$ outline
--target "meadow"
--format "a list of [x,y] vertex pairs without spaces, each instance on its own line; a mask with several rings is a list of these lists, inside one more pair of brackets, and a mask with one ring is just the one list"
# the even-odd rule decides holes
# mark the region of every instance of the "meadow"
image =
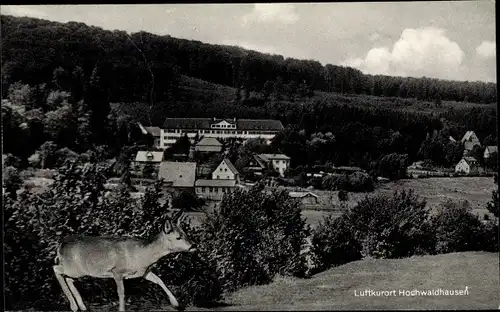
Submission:
[[[347,205],[351,207],[367,195],[386,194],[390,194],[395,191],[407,190],[412,189],[422,198],[426,200],[428,206],[434,211],[437,206],[446,199],[451,199],[455,201],[468,200],[474,214],[475,212],[480,218],[489,213],[486,208],[486,204],[491,200],[492,192],[497,188],[492,177],[453,177],[451,178],[436,178],[414,179],[407,179],[381,184],[373,192],[367,193],[349,193]],[[328,213],[338,217],[342,212],[339,208],[338,191],[327,191],[313,190],[312,192],[319,196],[319,203],[316,209],[305,209],[301,212],[307,220],[307,222],[313,229]],[[192,218],[194,224],[199,224],[200,219],[203,217],[203,213],[196,212],[191,214]],[[297,190],[297,188],[288,188],[291,190]],[[212,203],[209,209],[214,208]]]
[[[224,306],[209,309],[213,311],[304,310],[363,310],[452,309],[472,310],[483,309],[497,309],[499,304],[498,294],[500,290],[499,279],[498,254],[483,252],[462,252],[428,256],[416,256],[404,259],[367,259],[348,263],[318,274],[308,279],[300,279],[277,276],[272,284],[248,287],[226,296]],[[431,290],[440,288],[444,290],[465,290],[467,286],[468,294],[448,296],[402,296],[398,291]],[[148,303],[132,303],[127,306],[128,311],[152,310],[150,311],[173,310],[169,305],[155,306]],[[388,291],[395,290],[396,296],[358,296],[365,289],[377,291],[384,290]],[[93,311],[105,311],[112,307],[90,305]],[[209,310],[204,308],[187,307],[187,311]]]
[[[422,198],[426,200],[429,207],[433,210],[442,202],[447,199],[451,199],[455,201],[468,200],[473,212],[477,214],[480,218],[489,213],[486,208],[486,204],[491,200],[492,191],[497,188],[492,177],[451,177],[449,178],[439,178],[407,179],[381,184],[372,192],[368,193],[349,193],[347,205],[351,207],[367,195],[384,194],[390,194],[397,190],[405,190],[412,189]],[[319,203],[316,209],[304,209],[303,214],[309,224],[313,229],[328,213],[337,216],[341,215],[340,204],[337,191],[327,191],[313,190],[312,192],[319,196]],[[37,174],[37,176],[29,178],[26,182],[38,188],[49,187],[52,180],[41,176],[41,174]],[[205,214],[201,212],[191,212],[190,214],[193,224],[198,225]],[[211,203],[205,208],[209,211],[215,207],[216,203]],[[297,188],[288,188],[291,190],[297,190]]]

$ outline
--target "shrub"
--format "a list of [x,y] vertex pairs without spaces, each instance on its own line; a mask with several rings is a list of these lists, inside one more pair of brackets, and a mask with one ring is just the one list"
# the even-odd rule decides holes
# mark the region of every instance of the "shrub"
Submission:
[[426,206],[426,201],[420,200],[411,189],[410,191],[395,192],[392,196],[384,195],[378,195],[366,197],[362,200],[349,212],[350,219],[354,221],[354,231],[356,239],[362,246],[362,255],[376,258],[399,258],[411,256],[417,254],[425,254],[433,252],[433,233],[428,221],[429,217],[429,212]]
[[176,208],[181,208],[187,211],[196,211],[200,209],[200,208],[204,206],[205,202],[202,198],[197,197],[193,192],[187,191],[183,191],[173,197],[172,202],[172,206]]
[[483,224],[481,239],[481,250],[491,252],[499,252],[499,225],[496,220],[488,220],[485,222]]
[[22,187],[23,182],[20,177],[20,175],[18,171],[15,167],[11,166],[8,166],[4,168],[3,175],[3,186],[5,189],[5,194],[11,198],[16,200],[17,194],[17,190],[18,190]]
[[[58,304],[68,305],[66,300],[52,270],[57,244],[62,237],[72,234],[99,235],[138,235],[142,232],[145,239],[157,233],[167,210],[159,204],[161,186],[159,182],[146,190],[144,197],[140,200],[133,200],[125,187],[111,193],[107,197],[103,186],[106,180],[105,168],[95,164],[84,164],[69,160],[64,166],[60,168],[51,189],[38,196],[27,191],[22,193],[18,200],[5,200],[5,225],[6,305],[9,310],[30,307],[40,310],[45,309],[58,310]],[[193,258],[183,258],[175,260],[171,257],[166,257],[155,265],[158,276],[169,276],[168,284],[175,283],[173,290],[175,295],[179,288],[183,290],[181,303],[195,303],[197,299],[206,302],[218,300],[222,291],[209,266],[204,264],[203,259]],[[78,286],[83,297],[99,302],[110,300],[116,302],[116,287],[112,280],[103,280],[87,278],[85,283]],[[138,297],[160,300],[168,300],[161,288],[151,283],[138,280],[126,280],[127,296],[134,300]],[[146,293],[142,284],[148,284]],[[187,273],[191,278],[184,280]],[[189,273],[184,269],[189,267]],[[31,295],[36,293],[36,298]]]
[[467,201],[455,202],[450,199],[440,204],[437,213],[431,219],[432,225],[436,232],[436,253],[445,253],[465,251],[474,251],[481,250],[484,243],[484,228],[478,216],[471,213],[471,209]]
[[9,153],[5,155],[3,165],[5,167],[11,166],[12,167],[19,169],[21,165],[21,160],[20,158]]
[[203,221],[199,238],[200,253],[215,267],[220,280],[225,290],[232,291],[244,286],[269,283],[276,274],[302,276],[306,273],[305,257],[301,254],[301,250],[309,231],[301,214],[299,201],[292,199],[284,189],[270,193],[262,193],[263,187],[260,183],[250,190],[237,190],[224,196],[219,209],[209,213]]
[[315,229],[312,236],[312,246],[311,251],[313,255],[313,266],[311,273],[313,274],[326,269],[332,266],[339,265],[352,261],[361,259],[361,245],[356,241],[352,231],[352,225],[348,214],[344,213],[341,217],[335,218],[331,215],[324,218]]
[[339,175],[328,175],[323,178],[322,183],[323,188],[334,191],[337,190],[341,190],[353,192],[369,192],[373,191],[374,187],[373,181],[369,175],[365,173],[361,172],[355,172],[349,175],[345,174]]

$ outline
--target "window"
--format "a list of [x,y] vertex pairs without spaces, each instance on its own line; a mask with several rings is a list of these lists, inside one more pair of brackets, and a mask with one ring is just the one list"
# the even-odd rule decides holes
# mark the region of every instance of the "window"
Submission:
[[215,193],[218,193],[219,191],[219,189],[217,188],[213,188],[215,189]]
[[213,192],[213,187],[209,187],[209,191],[210,193]]
[[215,177],[218,179],[220,179],[220,176],[218,175]]
[[220,171],[224,170],[222,169],[224,168],[220,168]]
[[202,187],[201,190],[202,193],[205,193],[206,191],[206,187]]
[[227,172],[227,168],[224,168],[224,171]]

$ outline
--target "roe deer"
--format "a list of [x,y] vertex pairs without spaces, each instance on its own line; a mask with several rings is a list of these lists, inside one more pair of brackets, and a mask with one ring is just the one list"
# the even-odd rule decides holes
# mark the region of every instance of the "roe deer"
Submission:
[[149,270],[161,258],[170,253],[194,251],[195,247],[181,228],[180,225],[185,216],[183,212],[179,211],[172,220],[167,219],[159,234],[151,240],[131,237],[109,237],[75,236],[64,239],[59,245],[53,268],[57,279],[70,303],[71,311],[81,310],[85,312],[86,308],[78,291],[74,285],[74,279],[86,276],[98,278],[112,278],[116,281],[119,300],[119,311],[125,311],[125,297],[123,280],[142,277],[160,286],[167,295],[172,306],[179,309],[179,304],[176,299],[160,278]]

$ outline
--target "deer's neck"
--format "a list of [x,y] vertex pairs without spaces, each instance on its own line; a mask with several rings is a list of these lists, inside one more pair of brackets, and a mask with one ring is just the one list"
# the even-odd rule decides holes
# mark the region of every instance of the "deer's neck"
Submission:
[[149,260],[153,263],[155,263],[160,259],[168,254],[173,252],[173,251],[168,241],[164,239],[164,238],[161,234],[154,238],[155,239],[148,243],[145,247],[147,255],[144,255],[148,258],[145,258]]

